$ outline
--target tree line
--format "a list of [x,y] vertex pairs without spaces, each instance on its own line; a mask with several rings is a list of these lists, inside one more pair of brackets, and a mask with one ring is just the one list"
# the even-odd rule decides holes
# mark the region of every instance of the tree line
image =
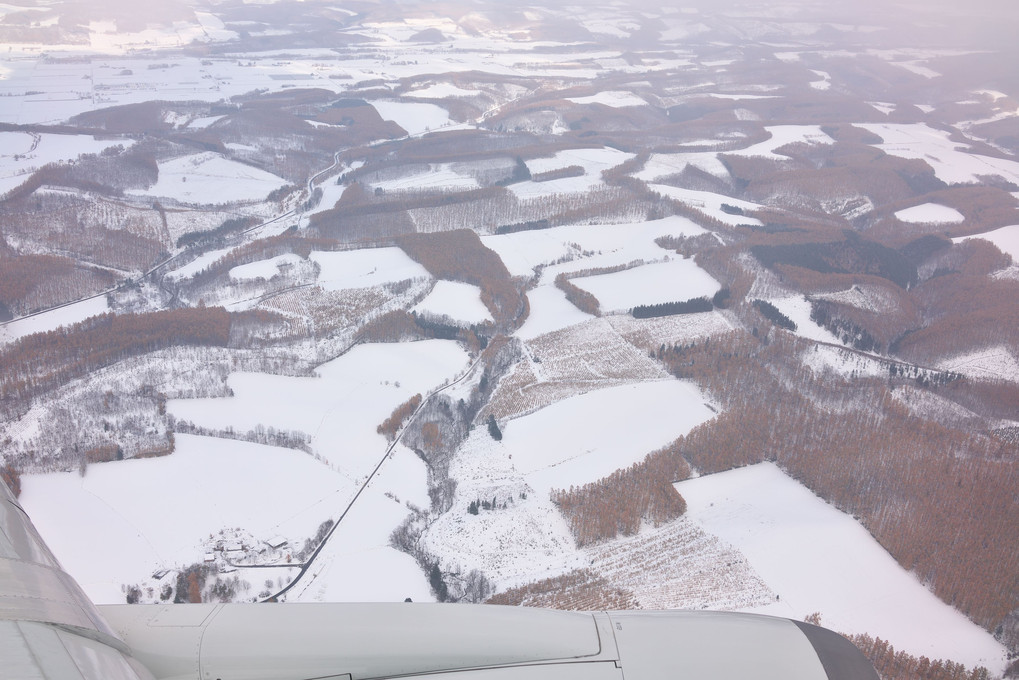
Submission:
[[46,390],[129,357],[176,345],[198,345],[227,346],[230,336],[231,314],[222,308],[183,308],[142,314],[103,314],[73,325],[23,337],[0,352],[0,361],[6,367],[0,379],[0,403],[10,406],[13,402],[28,399]]

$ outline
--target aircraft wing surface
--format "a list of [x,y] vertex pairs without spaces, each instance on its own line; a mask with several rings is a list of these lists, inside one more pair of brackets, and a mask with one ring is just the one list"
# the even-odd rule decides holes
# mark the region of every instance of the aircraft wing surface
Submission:
[[75,581],[65,573],[5,484],[0,481],[0,661],[0,676],[11,679],[80,680],[151,680],[152,676],[144,667],[130,656],[127,646],[119,639]]

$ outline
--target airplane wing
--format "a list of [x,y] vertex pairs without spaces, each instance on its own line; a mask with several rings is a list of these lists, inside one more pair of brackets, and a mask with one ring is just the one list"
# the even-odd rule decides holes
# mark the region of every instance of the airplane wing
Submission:
[[151,680],[152,676],[139,662],[131,657],[128,647],[107,624],[77,583],[65,573],[5,484],[0,481],[0,661],[0,676],[13,679],[78,680]]
[[785,619],[738,613],[673,611],[573,612],[483,605],[384,603],[129,605],[95,606],[56,561],[15,499],[0,481],[0,676],[6,679],[141,680],[367,680],[390,678],[443,680],[673,680],[677,678],[735,680],[878,680],[871,663],[846,639],[826,629]]

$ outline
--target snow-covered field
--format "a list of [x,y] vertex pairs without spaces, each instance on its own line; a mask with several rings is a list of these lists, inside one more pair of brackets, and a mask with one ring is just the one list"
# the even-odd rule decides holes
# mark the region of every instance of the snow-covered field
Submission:
[[[687,383],[671,379],[618,386],[575,396],[509,422],[502,427],[503,439],[496,443],[484,427],[477,427],[456,453],[449,472],[459,481],[453,507],[430,526],[423,539],[427,549],[443,558],[445,563],[484,570],[502,589],[552,576],[590,563],[576,547],[564,519],[549,499],[549,490],[595,481],[640,459],[713,416],[698,389]],[[472,515],[467,512],[468,503],[480,499],[496,499],[498,508]]]
[[957,372],[976,379],[1001,379],[1019,382],[1019,360],[1006,346],[993,346],[987,348],[949,358],[940,362],[938,367],[942,369]]
[[746,211],[752,211],[762,208],[763,206],[712,192],[683,189],[666,185],[652,184],[648,188],[659,194],[682,202],[692,206],[703,212],[707,215],[722,222],[733,226],[746,225],[761,226],[762,222],[757,218],[726,212],[722,209],[723,204]]
[[409,343],[359,345],[340,357],[318,368],[316,377],[309,378],[234,372],[227,381],[234,397],[213,399],[171,400],[166,407],[178,420],[186,420],[196,425],[221,430],[232,428],[239,432],[249,432],[259,426],[302,432],[310,436],[315,455],[347,479],[351,489],[368,474],[386,450],[386,439],[375,430],[396,407],[417,393],[424,394],[455,376],[467,366],[467,354],[453,341],[431,340]]
[[[649,182],[653,182],[665,177],[681,173],[688,165],[723,179],[728,178],[730,174],[727,168],[718,158],[716,152],[691,152],[687,153],[667,154],[653,154],[645,164],[644,168],[634,175],[638,179]],[[725,143],[732,143],[729,141],[717,142],[713,141],[712,144]]]
[[537,492],[544,493],[553,488],[566,488],[595,481],[642,459],[648,453],[667,444],[714,415],[706,406],[704,397],[692,384],[669,379],[607,388],[572,397],[504,424],[502,446],[513,466]]
[[949,224],[962,222],[965,218],[959,211],[944,205],[933,203],[925,203],[895,212],[895,217],[903,222],[916,223]]
[[89,135],[63,135],[47,133],[41,134],[12,131],[0,132],[0,196],[20,185],[36,170],[47,164],[73,160],[84,154],[98,154],[106,149],[116,146],[129,146],[134,143],[128,140],[110,139],[101,140]]
[[315,563],[310,573],[287,596],[288,601],[370,602],[375,601],[403,601],[407,596],[417,602],[434,600],[425,575],[413,558],[389,546],[389,536],[410,512],[405,503],[421,508],[428,507],[427,472],[424,462],[406,447],[399,444],[340,525]]
[[769,462],[681,482],[675,485],[688,503],[687,517],[705,531],[721,539],[744,555],[752,568],[777,597],[773,603],[750,610],[801,620],[812,612],[820,612],[823,625],[847,633],[867,633],[890,641],[898,649],[930,658],[947,658],[971,665],[984,665],[998,673],[1004,668],[1005,649],[986,632],[932,594],[914,576],[904,571],[858,522],[823,501]]
[[167,161],[159,164],[159,177],[156,184],[143,191],[128,191],[132,195],[168,198],[184,203],[200,205],[221,205],[226,203],[260,201],[265,199],[269,193],[285,185],[285,180],[263,170],[228,159],[210,151]]
[[475,189],[480,186],[474,177],[456,172],[449,164],[436,164],[423,171],[409,174],[398,178],[382,180],[369,183],[372,188],[388,191],[440,189],[449,190]]
[[303,261],[297,254],[289,253],[277,257],[234,267],[229,272],[229,276],[232,280],[239,281],[261,279],[268,280],[277,275],[283,270],[291,268]]
[[581,323],[594,317],[578,309],[566,299],[564,292],[552,284],[538,286],[527,293],[529,304],[529,314],[527,319],[516,333],[517,337],[525,340],[529,340],[544,334],[572,325]]
[[671,216],[664,219],[637,223],[602,225],[574,225],[502,235],[482,236],[483,243],[498,254],[513,276],[531,276],[538,265],[546,265],[541,278],[541,284],[551,284],[558,273],[598,267],[615,266],[640,260],[659,261],[668,253],[653,242],[661,236],[693,236],[707,232],[687,218]]
[[410,135],[415,135],[445,127],[452,123],[447,110],[435,104],[394,101],[375,101],[371,103],[383,119],[394,121]]
[[637,106],[647,106],[647,101],[631,92],[625,91],[603,91],[594,95],[583,97],[576,97],[566,98],[570,102],[583,105],[590,104],[599,104],[610,107],[617,108]]
[[651,305],[711,296],[719,290],[720,286],[713,278],[689,259],[675,257],[667,261],[639,266],[615,273],[576,278],[572,279],[573,284],[593,294],[599,301],[603,312],[626,311],[638,305]]
[[835,141],[821,130],[820,126],[812,125],[782,125],[778,126],[769,126],[764,129],[771,134],[770,139],[745,148],[729,152],[734,155],[768,158],[774,160],[788,160],[788,157],[776,152],[776,149],[792,144],[831,144]]
[[602,171],[612,168],[633,157],[633,154],[606,147],[601,148],[575,149],[558,152],[550,157],[532,158],[525,162],[532,175],[574,166],[578,166],[584,169],[584,174],[574,177],[568,177],[540,182],[528,181],[511,184],[508,188],[520,201],[559,194],[573,194],[586,192],[603,185],[601,175]]
[[334,514],[347,495],[349,482],[304,452],[231,440],[178,434],[176,451],[171,456],[113,462],[90,466],[84,478],[76,472],[26,475],[20,501],[59,560],[93,600],[100,603],[124,603],[122,584],[140,583],[159,569],[182,567],[202,560],[208,538],[225,528],[242,527],[261,541],[280,535],[296,544],[313,535],[319,524]]
[[410,279],[430,277],[426,269],[408,256],[403,250],[394,247],[333,252],[312,252],[309,258],[321,267],[318,283],[326,290],[340,290],[352,288],[363,288]]
[[466,283],[443,280],[439,280],[425,299],[413,308],[415,312],[436,316],[445,316],[468,325],[492,320],[491,314],[482,302],[480,288]]
[[1011,225],[988,232],[972,236],[953,239],[953,241],[957,243],[969,238],[981,238],[990,241],[1003,252],[1011,256],[1014,263],[1019,261],[1019,225]]
[[776,308],[797,325],[795,333],[806,338],[827,343],[841,344],[840,340],[829,331],[810,319],[811,307],[809,300],[802,296],[795,295],[776,299],[769,300]]
[[35,315],[14,320],[0,325],[0,345],[10,342],[31,334],[53,330],[61,326],[68,326],[108,311],[108,303],[105,295],[101,295]]
[[1019,162],[972,153],[960,148],[959,143],[950,139],[950,133],[930,127],[925,124],[890,124],[860,124],[859,126],[881,137],[883,141],[877,147],[892,155],[923,160],[933,168],[937,177],[947,183],[980,183],[980,176],[999,176],[1014,183],[1019,182]]

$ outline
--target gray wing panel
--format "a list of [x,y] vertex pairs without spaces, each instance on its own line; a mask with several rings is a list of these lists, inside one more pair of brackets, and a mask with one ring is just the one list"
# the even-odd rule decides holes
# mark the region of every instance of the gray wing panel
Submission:
[[76,582],[62,570],[26,514],[4,484],[0,481],[0,655],[3,677],[31,680],[151,680],[151,674],[129,655],[129,650],[108,625]]

